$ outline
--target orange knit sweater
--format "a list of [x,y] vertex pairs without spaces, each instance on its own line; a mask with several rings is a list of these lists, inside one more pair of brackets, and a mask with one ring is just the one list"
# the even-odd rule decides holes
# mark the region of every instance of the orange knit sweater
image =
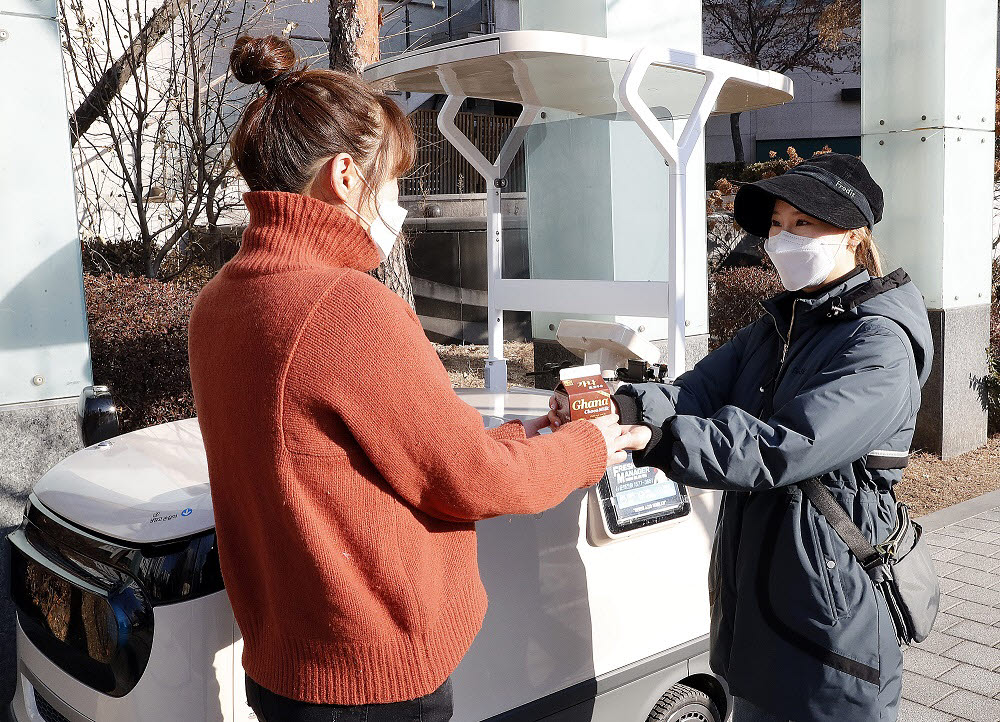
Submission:
[[474,521],[508,513],[537,513],[562,501],[570,491],[599,481],[607,458],[602,435],[593,425],[574,421],[554,433],[526,440],[518,422],[485,432],[480,415],[453,393],[447,374],[408,305],[364,272],[378,265],[377,248],[359,224],[338,208],[298,194],[253,191],[245,196],[251,219],[239,252],[200,293],[190,320],[190,366],[197,411],[207,453],[222,572],[244,643],[243,665],[251,678],[266,688],[290,698],[324,704],[386,703],[416,698],[436,690],[455,669],[481,627],[487,603],[477,567]]

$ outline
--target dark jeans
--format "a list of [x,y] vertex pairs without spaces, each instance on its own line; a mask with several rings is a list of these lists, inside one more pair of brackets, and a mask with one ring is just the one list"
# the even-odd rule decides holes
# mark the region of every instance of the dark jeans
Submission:
[[262,687],[246,676],[246,688],[248,703],[260,722],[447,722],[452,719],[453,709],[452,689],[450,677],[438,690],[426,696],[408,701],[386,704],[370,704],[351,706],[315,704],[293,700],[274,693]]

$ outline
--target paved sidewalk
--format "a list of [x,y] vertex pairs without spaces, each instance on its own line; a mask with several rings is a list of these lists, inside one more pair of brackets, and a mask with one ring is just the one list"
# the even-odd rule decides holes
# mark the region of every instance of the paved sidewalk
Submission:
[[1000,560],[1000,492],[993,492],[921,519],[941,580],[942,593],[941,610],[932,633],[924,643],[905,651],[903,693],[899,721],[905,722],[1000,722]]

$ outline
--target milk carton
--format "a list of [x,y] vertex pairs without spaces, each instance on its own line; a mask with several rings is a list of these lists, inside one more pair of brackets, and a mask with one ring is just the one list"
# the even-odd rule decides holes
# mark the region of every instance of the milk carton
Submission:
[[611,391],[601,374],[600,365],[589,365],[568,368],[560,370],[560,381],[554,391],[561,413],[568,415],[571,421],[586,419],[592,419],[614,413],[611,397]]

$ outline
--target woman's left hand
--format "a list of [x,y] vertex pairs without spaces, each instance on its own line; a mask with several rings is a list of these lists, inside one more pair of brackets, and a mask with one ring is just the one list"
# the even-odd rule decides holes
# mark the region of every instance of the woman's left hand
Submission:
[[531,438],[538,435],[541,430],[550,426],[550,420],[548,416],[542,416],[522,422],[526,437]]

